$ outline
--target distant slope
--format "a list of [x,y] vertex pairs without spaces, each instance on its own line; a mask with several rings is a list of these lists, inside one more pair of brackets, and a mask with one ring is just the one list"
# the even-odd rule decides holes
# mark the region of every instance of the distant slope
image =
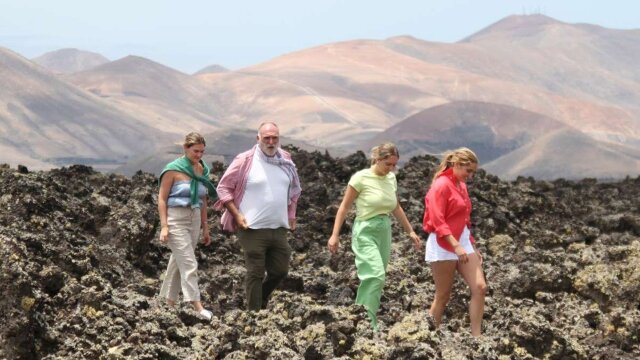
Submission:
[[103,64],[110,61],[102,55],[95,53],[71,48],[67,48],[46,53],[31,60],[55,73],[59,73],[68,74],[87,70]]
[[554,179],[558,178],[577,179],[588,177],[607,179],[620,178],[627,176],[637,176],[640,165],[640,150],[614,144],[599,142],[575,130],[569,129],[560,129],[546,134],[540,138],[489,163],[480,166],[487,171],[496,174],[505,179],[513,179],[519,176],[531,176],[538,179]]
[[385,44],[393,50],[427,62],[445,65],[498,79],[532,85],[560,95],[638,107],[638,84],[640,77],[636,64],[640,54],[640,30],[614,30],[586,24],[567,24],[542,15],[514,16],[505,18],[470,36],[457,43],[451,44],[429,42],[406,36],[387,39]]
[[70,75],[65,79],[82,88],[127,111],[145,119],[146,125],[178,135],[194,130],[202,132],[213,131],[220,126],[220,109],[216,100],[217,94],[208,89],[202,81],[197,78],[141,57],[129,56],[87,71]]
[[[538,88],[542,91],[589,102],[588,106],[551,101],[546,105],[547,109],[533,107],[531,99],[523,101],[527,109],[564,121],[598,139],[617,142],[625,141],[619,135],[626,128],[635,129],[640,117],[640,73],[636,64],[640,56],[640,30],[614,30],[586,24],[567,24],[542,15],[511,16],[501,20],[455,44],[432,43],[409,37],[390,38],[385,42],[389,48],[420,60],[452,67],[481,75]],[[608,132],[601,125],[603,117],[611,121],[612,129]],[[513,102],[495,101],[516,106]],[[637,130],[633,130],[633,137],[638,138]]]
[[220,65],[216,64],[212,65],[210,65],[203,68],[195,73],[193,74],[196,75],[209,74],[216,73],[226,72],[230,71],[226,68]]
[[547,133],[567,126],[555,120],[542,115],[505,105],[465,101],[460,101],[436,106],[418,113],[396,124],[377,136],[368,143],[366,148],[372,147],[380,143],[389,141],[395,143],[399,148],[404,161],[415,155],[430,154],[438,155],[447,150],[462,146],[466,146],[474,150],[482,162],[488,162],[518,148]]
[[128,114],[92,95],[63,82],[40,67],[7,49],[0,48],[0,99],[5,105],[0,108],[0,146],[4,151],[0,152],[0,162],[12,163],[23,162],[37,164],[49,163],[59,165],[64,165],[73,163],[98,164],[103,167],[125,162],[128,158],[140,151],[155,146],[156,142],[165,138],[161,131],[143,124],[139,119]]
[[7,164],[14,168],[20,165],[26,166],[30,170],[47,170],[58,166],[52,162],[49,162],[38,159],[24,153],[11,144],[5,144],[0,141],[0,164]]
[[[236,155],[249,149],[256,144],[256,140],[257,130],[229,128],[206,134],[203,134],[207,143],[204,159],[209,165],[212,161],[218,161],[229,164]],[[178,138],[176,144],[160,146],[157,150],[146,152],[114,170],[114,172],[126,175],[131,175],[140,170],[158,175],[167,163],[183,155],[183,151]],[[319,150],[324,151],[325,149],[319,148],[298,140],[292,139],[285,136],[280,139],[281,145],[293,145],[302,149],[309,151]],[[332,156],[341,156],[346,154],[343,152],[332,152]]]
[[[214,93],[225,94],[226,101],[220,104],[226,109],[226,118],[250,128],[262,121],[275,118],[281,119],[297,137],[320,145],[329,143],[347,147],[369,139],[378,133],[413,114],[434,106],[453,101],[474,101],[507,105],[538,113],[579,129],[595,139],[623,144],[640,143],[640,112],[627,103],[640,104],[640,98],[633,94],[639,83],[622,78],[605,83],[615,92],[615,83],[619,80],[621,92],[631,97],[629,102],[609,102],[598,95],[584,95],[595,85],[588,81],[581,87],[564,86],[566,79],[557,74],[552,62],[546,61],[547,67],[536,65],[539,58],[553,59],[556,48],[523,50],[514,39],[512,48],[506,43],[498,43],[504,49],[494,54],[494,43],[435,44],[408,38],[395,38],[385,41],[350,41],[325,45],[284,55],[262,64],[227,73],[200,76],[210,82]],[[585,66],[576,58],[565,64],[577,68]],[[595,73],[598,64],[587,64]],[[538,83],[538,76],[544,78],[547,84]],[[572,33],[559,36],[571,39]],[[588,43],[583,43],[584,51],[588,51]],[[626,71],[639,72],[634,67]]]
[[[563,128],[580,132],[594,141],[599,149],[617,149],[626,157],[640,149],[640,68],[636,64],[640,56],[640,30],[614,30],[586,24],[568,24],[540,15],[507,17],[457,43],[447,44],[424,41],[407,36],[395,37],[383,41],[357,40],[328,44],[286,54],[266,62],[235,71],[211,72],[188,75],[141,57],[128,57],[62,78],[101,98],[100,102],[177,139],[193,129],[207,134],[227,127],[255,129],[262,121],[276,121],[284,135],[322,147],[352,151],[379,140],[378,134],[392,135],[393,125],[431,108],[436,118],[447,119],[451,126],[436,120],[437,127],[429,128],[438,138],[413,138],[395,134],[408,153],[432,152],[461,143],[475,147],[485,161],[504,156]],[[639,168],[616,162],[619,170],[640,174]],[[542,124],[538,130],[528,128],[532,123]],[[547,156],[563,157],[560,153],[548,152]],[[538,120],[525,121],[527,114]],[[35,101],[36,107],[49,99]],[[494,119],[516,119],[511,122]],[[466,103],[467,110],[458,107]]]

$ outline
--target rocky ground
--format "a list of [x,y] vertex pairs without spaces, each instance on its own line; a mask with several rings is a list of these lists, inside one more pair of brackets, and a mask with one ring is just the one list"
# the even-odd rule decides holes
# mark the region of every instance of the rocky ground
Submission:
[[[170,251],[158,244],[157,180],[153,175],[140,173],[130,178],[117,175],[105,175],[79,165],[40,173],[4,167],[0,169],[0,304],[0,359],[171,359],[194,358],[255,359],[327,359],[332,358],[417,359],[638,359],[640,352],[640,178],[600,184],[594,180],[544,182],[525,177],[508,183],[481,171],[469,187],[474,205],[474,233],[483,254],[488,287],[483,338],[475,339],[469,335],[467,315],[468,291],[462,281],[457,281],[441,328],[431,329],[425,315],[435,290],[429,268],[397,227],[381,310],[382,336],[373,336],[362,308],[353,304],[358,283],[349,238],[351,220],[344,226],[340,253],[332,258],[325,247],[342,191],[352,173],[369,165],[362,152],[341,159],[292,149],[305,190],[298,207],[299,229],[289,237],[294,250],[290,274],[265,310],[253,314],[243,310],[243,260],[234,236],[218,233],[219,213],[209,212],[214,244],[197,250],[204,303],[214,310],[216,317],[211,323],[198,319],[187,304],[169,308],[156,298]],[[398,173],[400,199],[416,231],[420,233],[424,195],[437,160],[430,157],[413,158]],[[220,176],[224,167],[214,163],[214,177]]]

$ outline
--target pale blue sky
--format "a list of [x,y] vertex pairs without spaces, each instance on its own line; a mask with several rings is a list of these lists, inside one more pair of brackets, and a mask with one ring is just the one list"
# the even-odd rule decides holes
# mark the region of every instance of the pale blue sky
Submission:
[[233,69],[259,63],[285,53],[332,42],[357,39],[382,39],[405,34],[429,41],[455,42],[509,15],[540,13],[568,23],[589,23],[617,29],[640,29],[640,0],[358,0],[225,0],[173,0],[110,0],[106,1],[76,0],[0,0],[0,45],[30,58],[55,50],[68,47],[97,52],[113,60],[129,55],[139,55],[188,73],[194,72],[208,65],[217,64]]

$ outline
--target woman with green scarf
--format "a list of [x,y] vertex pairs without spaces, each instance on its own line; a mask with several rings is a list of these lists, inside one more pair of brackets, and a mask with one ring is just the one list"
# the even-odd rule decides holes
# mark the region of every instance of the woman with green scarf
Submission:
[[201,318],[209,320],[214,316],[211,311],[205,309],[201,303],[197,272],[198,265],[195,255],[195,251],[201,228],[203,233],[202,241],[205,246],[209,245],[211,241],[207,221],[207,204],[208,196],[217,196],[215,188],[209,179],[209,169],[202,159],[206,145],[203,137],[195,131],[186,135],[183,145],[184,152],[183,156],[166,165],[160,176],[159,185],[158,207],[161,227],[160,242],[168,245],[172,252],[160,292],[160,296],[165,299],[169,305],[174,306],[177,300],[180,290],[182,290],[184,301],[190,301]]

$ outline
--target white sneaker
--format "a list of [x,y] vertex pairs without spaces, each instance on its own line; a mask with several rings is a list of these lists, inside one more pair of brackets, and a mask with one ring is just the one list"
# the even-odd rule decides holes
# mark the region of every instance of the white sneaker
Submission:
[[199,315],[199,317],[205,320],[211,320],[213,316],[212,312],[208,310],[204,309],[203,309],[198,313]]

